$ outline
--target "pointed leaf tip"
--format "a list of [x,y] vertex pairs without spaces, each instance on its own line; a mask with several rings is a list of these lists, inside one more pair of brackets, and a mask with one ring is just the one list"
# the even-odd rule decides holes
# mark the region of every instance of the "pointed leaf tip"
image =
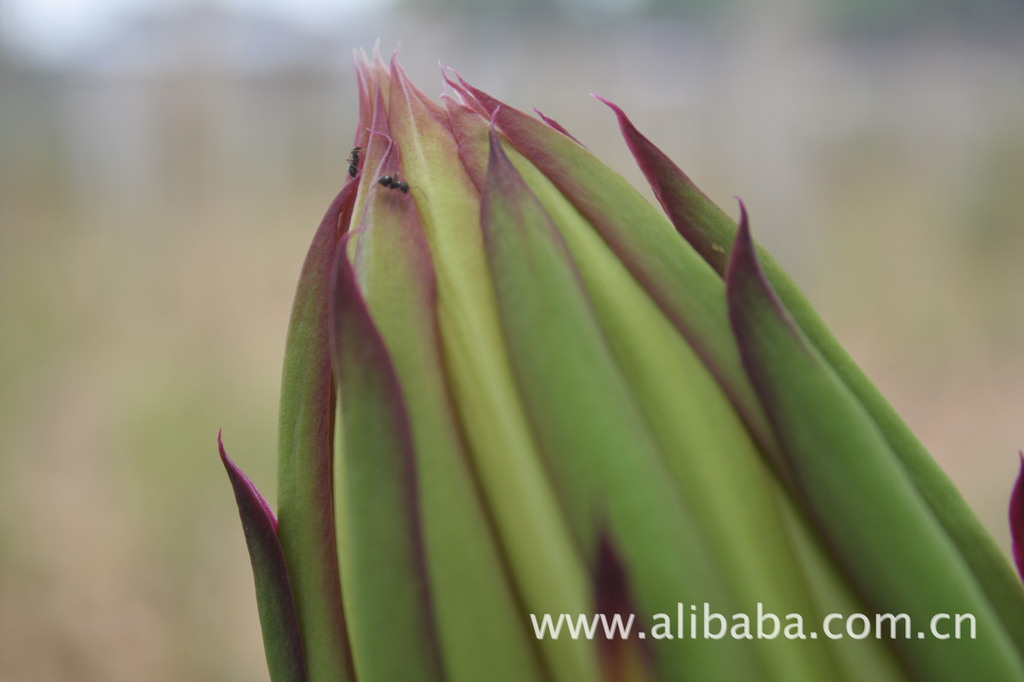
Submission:
[[609,616],[616,613],[623,614],[635,612],[629,591],[625,567],[607,532],[601,535],[593,575],[595,611]]
[[590,93],[590,95],[599,101],[606,105],[613,110],[617,117],[620,117],[620,119],[625,118],[625,114],[620,107],[609,100],[601,96],[594,93]]
[[752,296],[769,305],[777,316],[781,317],[795,337],[800,337],[793,322],[769,282],[758,258],[756,246],[751,233],[747,211],[742,200],[737,199],[740,210],[740,219],[733,246],[725,268],[726,295],[733,326],[739,342],[743,343],[742,325],[738,325],[736,319],[742,298]]
[[574,136],[563,126],[555,120],[548,116],[535,107],[533,110],[542,121],[550,127],[583,146],[581,142]]
[[728,247],[733,238],[735,227],[729,216],[716,206],[668,156],[638,130],[619,106],[600,96],[592,95],[598,100],[608,106],[616,115],[622,135],[631,153],[659,202],[678,233],[686,240],[715,271],[721,274],[725,266]]
[[[277,519],[269,503],[258,490],[255,485],[228,456],[222,440],[222,430],[218,430],[217,441],[221,460],[227,472],[237,498],[241,495],[245,496],[247,506],[260,513],[276,534],[277,528]],[[241,512],[242,501],[238,500]]]
[[744,202],[738,197],[736,197],[740,212],[740,218],[736,238],[736,247],[742,246],[743,250],[742,256],[751,259],[755,268],[761,273],[760,265],[757,259],[756,247],[753,240],[750,228],[748,214]]
[[1019,453],[1021,461],[1021,467],[1011,495],[1009,510],[1009,520],[1011,533],[1013,558],[1019,574],[1024,579],[1024,450]]
[[[750,228],[745,204],[737,198],[740,210],[740,221],[728,259],[725,263],[724,275],[727,311],[730,324],[745,370],[769,415],[769,421],[774,421],[771,402],[766,403],[763,393],[766,388],[759,369],[762,364],[774,362],[768,357],[772,343],[766,345],[758,339],[759,329],[765,324],[776,327],[794,347],[806,350],[805,341],[769,282],[760,263]],[[788,462],[777,453],[770,453],[769,457],[782,477],[787,480],[791,474]]]
[[[632,617],[636,617],[639,612],[630,590],[628,573],[622,558],[607,533],[602,533],[592,577],[594,588],[594,612],[603,615],[606,623],[611,623],[616,618],[621,618],[624,624]],[[607,682],[648,679],[652,673],[654,665],[653,653],[645,640],[634,637],[627,639],[608,636],[598,639],[598,650],[601,662],[602,678]],[[641,624],[634,621],[633,629]]]
[[221,458],[233,487],[253,570],[256,595],[267,663],[272,682],[307,682],[308,677],[305,657],[294,599],[285,559],[277,534],[277,521],[267,502],[251,481],[227,455],[219,432],[218,445]]

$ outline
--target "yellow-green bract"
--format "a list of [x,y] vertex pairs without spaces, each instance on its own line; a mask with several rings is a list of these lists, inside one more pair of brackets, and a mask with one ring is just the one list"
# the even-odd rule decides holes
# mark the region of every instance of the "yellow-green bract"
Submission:
[[[298,286],[288,338],[282,388],[277,516],[225,454],[252,557],[269,670],[275,682],[734,680],[1006,680],[1024,680],[1024,592],[1009,565],[930,457],[834,340],[779,267],[753,244],[745,214],[737,226],[611,104],[627,142],[662,206],[653,206],[552,120],[525,115],[451,75],[439,104],[416,89],[396,63],[359,58],[360,117],[342,188],[315,235]],[[738,626],[720,639],[663,627],[668,616],[705,603],[719,614],[797,614],[804,625],[767,638]],[[545,617],[598,615],[634,616],[632,637],[538,637],[535,627]],[[905,614],[915,626],[910,635],[832,639],[820,630],[829,614]],[[976,621],[976,638],[939,639],[926,629],[935,614],[969,614]]]

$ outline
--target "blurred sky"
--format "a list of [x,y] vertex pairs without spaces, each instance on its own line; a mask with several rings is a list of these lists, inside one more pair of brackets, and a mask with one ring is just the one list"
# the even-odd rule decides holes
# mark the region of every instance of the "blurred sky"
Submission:
[[0,29],[4,41],[15,51],[45,62],[62,62],[106,41],[121,28],[126,20],[145,14],[157,14],[179,9],[190,4],[213,5],[229,10],[256,12],[303,29],[312,30],[333,24],[357,13],[385,8],[391,4],[391,0],[222,0],[212,3],[201,0],[3,0],[0,4]]

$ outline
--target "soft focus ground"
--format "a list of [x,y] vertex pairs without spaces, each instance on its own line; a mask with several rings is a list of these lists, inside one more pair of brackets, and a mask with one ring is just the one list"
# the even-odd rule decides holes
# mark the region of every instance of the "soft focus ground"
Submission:
[[337,29],[328,41],[295,33],[277,25],[200,12],[143,23],[74,63],[47,70],[0,52],[0,681],[266,680],[247,556],[229,487],[215,453],[219,427],[230,452],[273,498],[275,415],[281,355],[290,299],[307,240],[344,175],[355,115],[349,47],[403,41],[403,63],[428,94],[440,92],[436,59],[457,67],[468,79],[520,108],[539,107],[640,184],[609,113],[587,95],[591,91],[616,101],[720,203],[734,212],[734,195],[746,200],[757,236],[784,262],[839,336],[948,471],[1002,544],[1007,545],[1004,509],[1024,437],[1024,294],[1021,195],[1024,188],[1024,44],[1018,24],[971,33],[951,24],[845,36],[806,15],[727,16],[700,26],[670,21],[592,24],[585,30],[550,23],[509,29],[457,20],[381,14]]

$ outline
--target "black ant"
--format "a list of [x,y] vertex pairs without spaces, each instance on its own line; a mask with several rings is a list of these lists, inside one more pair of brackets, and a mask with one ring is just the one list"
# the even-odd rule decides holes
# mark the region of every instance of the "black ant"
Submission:
[[350,157],[348,160],[349,164],[348,172],[350,176],[354,178],[357,174],[359,159],[359,154],[361,150],[361,147],[357,146],[351,150]]
[[378,183],[384,187],[391,189],[397,189],[403,193],[408,193],[409,189],[409,185],[406,182],[393,178],[389,175],[385,175],[378,178]]

